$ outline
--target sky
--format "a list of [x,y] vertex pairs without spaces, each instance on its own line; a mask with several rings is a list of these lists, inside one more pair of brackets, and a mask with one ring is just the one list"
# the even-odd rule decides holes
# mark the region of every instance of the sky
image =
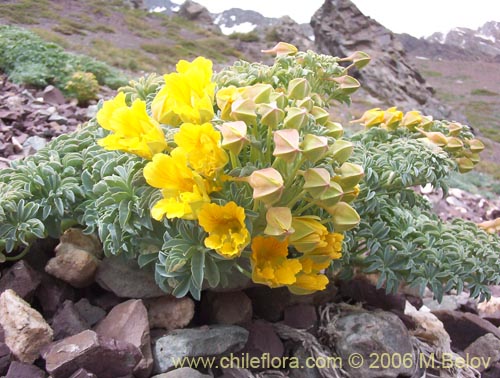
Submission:
[[[352,0],[364,14],[376,20],[394,32],[399,33],[407,33],[416,37],[427,36],[435,32],[445,32],[455,27],[467,27],[476,29],[488,21],[500,21],[500,0]],[[194,0],[204,5],[212,12],[219,12],[231,8],[238,8],[255,10],[267,17],[280,17],[287,14],[299,23],[309,22],[311,17],[318,8],[323,4],[324,0]]]

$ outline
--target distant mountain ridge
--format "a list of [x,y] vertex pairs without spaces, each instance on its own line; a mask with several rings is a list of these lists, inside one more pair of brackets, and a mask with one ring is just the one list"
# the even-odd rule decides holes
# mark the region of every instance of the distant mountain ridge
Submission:
[[500,62],[500,22],[494,21],[489,21],[482,26],[475,30],[462,27],[455,28],[446,33],[437,32],[426,38],[416,38],[406,34],[398,35],[408,53],[417,56],[435,59],[472,61],[483,60],[481,61]]

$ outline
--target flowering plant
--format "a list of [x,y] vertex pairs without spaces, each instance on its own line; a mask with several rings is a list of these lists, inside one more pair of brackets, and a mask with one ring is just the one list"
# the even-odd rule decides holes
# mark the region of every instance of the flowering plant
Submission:
[[331,121],[325,105],[329,97],[344,99],[360,85],[338,63],[338,58],[321,56],[311,52],[301,54],[291,45],[280,43],[271,52],[279,54],[274,72],[263,72],[250,83],[241,80],[236,70],[225,70],[215,77],[212,71],[212,62],[202,57],[177,63],[177,72],[164,75],[164,84],[149,103],[135,96],[133,91],[119,93],[114,99],[105,102],[97,115],[98,124],[111,132],[98,143],[108,150],[117,150],[137,155],[147,160],[143,172],[147,184],[161,192],[161,198],[152,206],[151,215],[156,221],[165,223],[170,231],[159,261],[164,282],[177,295],[183,295],[188,291],[198,298],[205,278],[211,287],[219,284],[220,266],[233,267],[250,276],[253,282],[275,287],[286,286],[294,293],[305,294],[324,289],[329,281],[324,272],[332,261],[342,256],[343,232],[359,224],[359,215],[349,204],[359,193],[359,183],[364,174],[361,166],[348,162],[354,144],[342,139],[343,129],[339,124]]

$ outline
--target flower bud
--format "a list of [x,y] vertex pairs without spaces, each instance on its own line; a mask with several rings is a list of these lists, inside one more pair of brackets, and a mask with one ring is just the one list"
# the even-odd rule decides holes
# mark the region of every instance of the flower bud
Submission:
[[384,122],[384,111],[383,111],[379,108],[375,108],[365,111],[361,118],[351,121],[351,123],[353,123],[360,122],[363,126],[368,127],[366,128],[373,127],[379,125]]
[[248,125],[255,125],[257,117],[256,112],[256,105],[252,100],[248,99],[239,98],[232,104],[232,108],[231,117],[235,120],[244,122]]
[[351,155],[353,151],[353,145],[351,142],[341,139],[337,139],[334,143],[331,148],[332,157],[339,163],[341,164],[345,162]]
[[319,136],[312,134],[306,134],[302,143],[302,150],[305,157],[310,161],[315,162],[323,158],[327,154],[328,150],[328,139],[323,136]]
[[173,127],[179,126],[182,122],[179,116],[171,110],[165,111],[164,107],[165,101],[159,101],[157,102],[153,102],[151,105],[152,118],[159,123],[172,126]]
[[403,113],[404,112],[398,111],[396,107],[394,107],[387,109],[384,113],[384,121],[383,121],[387,129],[391,130],[395,130],[401,121],[403,117]]
[[360,188],[359,185],[357,185],[350,191],[346,192],[345,191],[341,201],[348,203],[352,202],[353,200],[357,198],[360,192]]
[[480,162],[480,158],[479,153],[471,153],[467,156],[474,164],[478,164]]
[[276,237],[286,237],[294,232],[292,225],[292,214],[290,208],[286,207],[272,207],[267,210],[266,216],[266,220],[267,224],[265,229],[264,234]]
[[273,168],[267,168],[255,171],[250,176],[248,181],[253,190],[253,198],[256,200],[260,200],[269,206],[278,201],[281,197],[284,187],[284,182],[280,173]]
[[449,131],[448,132],[449,135],[452,136],[458,136],[463,129],[463,125],[457,122],[454,122],[447,125]]
[[287,94],[290,99],[298,100],[302,100],[306,97],[308,97],[311,91],[311,87],[307,79],[303,78],[295,78],[289,82],[288,86],[288,90]]
[[353,93],[358,89],[359,89],[360,85],[359,81],[357,80],[353,77],[346,75],[330,79],[339,84],[339,89],[341,89],[343,93],[349,95]]
[[309,113],[313,109],[314,103],[311,97],[305,97],[304,99],[300,100],[296,100],[295,104],[297,107],[306,109]]
[[265,50],[261,50],[262,53],[274,55],[278,56],[285,55],[292,55],[297,54],[298,50],[295,46],[288,43],[283,42],[279,42],[279,43],[272,48],[273,49]]
[[413,130],[421,123],[422,119],[420,112],[413,110],[415,111],[410,111],[405,114],[401,122],[401,126],[407,127],[408,129]]
[[247,138],[247,125],[242,121],[237,121],[233,122],[227,122],[217,127],[221,132],[223,139],[221,145],[222,147],[236,155],[238,155],[245,144],[249,142]]
[[283,93],[279,92],[272,92],[270,96],[270,102],[275,102],[277,107],[281,109],[285,109],[285,108],[288,104],[288,99]]
[[289,107],[287,113],[287,114],[284,120],[284,128],[293,128],[298,130],[304,126],[307,122],[308,118],[308,114],[306,110],[301,108],[293,107]]
[[334,177],[334,181],[338,182],[346,190],[352,188],[358,184],[364,176],[364,172],[363,168],[359,165],[345,162],[338,168],[334,171],[338,174]]
[[220,89],[216,94],[216,101],[217,105],[221,111],[221,119],[228,121],[232,119],[230,117],[232,105],[234,101],[241,97],[241,94],[244,88],[237,88],[234,86],[230,86],[225,88]]
[[279,157],[288,162],[293,161],[300,152],[299,143],[299,132],[295,129],[282,129],[274,132],[274,140],[275,148],[273,152],[273,156]]
[[339,184],[334,181],[330,181],[329,186],[326,191],[319,196],[320,205],[325,208],[328,208],[338,203],[342,198],[344,194],[344,190]]
[[310,111],[311,115],[315,118],[316,122],[321,125],[325,125],[329,119],[330,115],[326,110],[321,107],[317,106],[313,106],[311,110]]
[[458,168],[460,173],[466,173],[470,171],[474,168],[474,164],[471,159],[470,159],[466,157],[461,157],[456,159],[457,165],[458,163]]
[[431,116],[422,116],[419,127],[427,131],[430,129],[434,122],[433,121],[433,117]]
[[324,168],[309,168],[304,173],[304,178],[305,182],[302,188],[307,191],[313,198],[317,198],[323,193],[330,187],[330,181],[331,177],[329,172]]
[[342,137],[344,133],[344,130],[341,124],[337,122],[333,122],[329,120],[325,123],[324,127],[328,129],[327,135],[329,136],[337,139]]
[[348,204],[344,202],[339,202],[334,206],[328,209],[327,210],[332,217],[332,220],[334,227],[335,232],[342,232],[347,231],[357,226],[360,222],[360,218],[357,212]]
[[285,116],[285,112],[276,106],[276,102],[272,102],[268,104],[260,104],[257,111],[261,116],[261,123],[266,126],[276,129],[279,123],[282,122]]
[[456,137],[449,137],[447,138],[446,149],[451,152],[455,152],[460,150],[463,149],[464,146],[462,141]]
[[367,53],[360,51],[356,51],[348,57],[341,59],[343,61],[352,61],[353,63],[357,69],[361,69],[367,65],[370,62],[371,58]]
[[485,147],[483,143],[478,139],[470,139],[472,140],[467,140],[466,142],[469,146],[469,147],[472,152],[479,153],[483,151]]
[[489,220],[478,224],[476,225],[489,233],[495,233],[500,232],[500,218],[497,218],[493,220]]
[[270,96],[273,90],[272,85],[259,83],[252,86],[246,87],[242,93],[243,98],[252,100],[255,104],[268,103],[271,101]]
[[289,240],[290,244],[294,246],[298,252],[305,253],[311,252],[317,248],[323,247],[327,244],[325,240],[328,231],[325,226],[320,223],[320,218],[315,216],[302,216],[298,217],[293,217],[292,222],[292,226],[294,229],[294,233],[290,235]]
[[427,132],[419,128],[415,128],[430,141],[436,145],[442,147],[446,146],[448,142],[448,139],[443,133],[439,132]]

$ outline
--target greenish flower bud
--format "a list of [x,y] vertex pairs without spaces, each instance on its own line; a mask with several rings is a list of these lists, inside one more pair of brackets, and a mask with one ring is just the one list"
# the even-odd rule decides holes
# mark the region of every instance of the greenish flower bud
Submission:
[[342,198],[344,194],[344,191],[341,185],[333,181],[330,181],[329,186],[324,193],[319,196],[320,205],[326,209],[327,209],[337,204]]
[[277,107],[281,109],[285,109],[285,108],[288,104],[288,99],[283,93],[279,92],[272,92],[270,96],[270,100],[271,102],[275,102]]
[[221,131],[222,137],[222,141],[221,146],[227,150],[228,150],[236,155],[240,153],[245,144],[249,143],[247,136],[247,125],[242,121],[237,121],[233,122],[227,122],[217,127]]
[[359,165],[351,163],[345,162],[338,168],[334,171],[338,174],[334,177],[334,181],[338,182],[342,187],[346,190],[353,188],[359,183],[364,176],[364,172],[363,168]]
[[349,95],[353,93],[359,89],[360,85],[359,81],[355,79],[355,78],[348,75],[337,77],[330,80],[334,81],[339,84],[339,89],[341,89],[343,93]]
[[274,140],[275,148],[273,152],[273,156],[279,157],[288,162],[292,162],[297,156],[300,152],[299,143],[299,132],[295,129],[282,129],[274,132]]
[[272,102],[268,104],[260,104],[258,108],[258,112],[261,116],[261,123],[266,126],[268,126],[274,129],[277,128],[278,124],[283,121],[285,116],[285,112],[276,106],[276,103]]
[[321,107],[317,106],[313,106],[312,110],[310,112],[313,116],[318,124],[322,125],[326,125],[329,119],[330,115],[326,110]]
[[267,224],[265,229],[264,234],[272,236],[279,238],[284,238],[288,236],[294,232],[292,225],[292,214],[290,208],[286,207],[272,207],[267,210],[266,216],[266,220]]
[[451,152],[455,152],[460,150],[463,149],[464,146],[462,141],[456,137],[448,137],[447,140],[446,149]]
[[242,93],[242,97],[247,99],[251,99],[255,104],[267,103],[271,102],[270,96],[273,91],[272,85],[259,83],[245,88]]
[[334,143],[331,148],[332,157],[338,162],[341,164],[345,162],[351,156],[354,147],[352,143],[348,141],[341,139],[337,139]]
[[462,173],[466,173],[470,171],[474,168],[474,164],[471,159],[470,159],[466,157],[461,157],[456,159],[458,166],[459,172]]
[[287,114],[284,120],[284,128],[293,128],[298,130],[304,126],[307,122],[308,118],[307,110],[301,108],[293,107],[289,107],[287,113]]
[[284,187],[284,182],[280,173],[273,168],[267,168],[255,171],[250,176],[248,181],[253,190],[253,196],[254,200],[259,200],[263,202],[268,206],[270,206],[278,201],[282,195]]
[[305,97],[304,99],[295,101],[295,104],[297,107],[306,109],[309,113],[313,109],[314,103],[311,97]]
[[278,56],[287,55],[295,55],[298,51],[297,47],[288,43],[283,42],[279,42],[279,43],[272,48],[273,49],[265,50],[261,50],[262,53],[274,55]]
[[303,176],[305,181],[303,188],[305,190],[314,198],[318,198],[330,187],[330,183],[331,177],[329,172],[324,168],[310,168],[305,171]]
[[347,61],[352,61],[355,67],[359,69],[361,69],[367,65],[371,61],[371,57],[366,53],[361,51],[356,51],[348,57],[341,59]]
[[295,78],[289,82],[287,95],[290,99],[301,100],[309,96],[311,91],[311,87],[307,79],[303,78]]
[[463,129],[463,125],[457,122],[455,122],[447,125],[449,131],[448,132],[449,135],[452,136],[458,136]]
[[328,130],[327,135],[336,139],[340,138],[344,135],[344,130],[341,124],[337,122],[333,122],[329,120],[324,125],[327,129]]
[[232,109],[231,116],[234,120],[238,121],[242,121],[249,125],[255,125],[257,120],[256,109],[256,104],[252,100],[240,98],[235,101],[232,105]]
[[470,139],[472,140],[467,140],[466,142],[469,146],[470,150],[473,152],[479,153],[483,151],[485,147],[483,143],[478,139]]
[[302,150],[305,157],[310,161],[315,162],[323,158],[327,153],[329,149],[328,146],[328,139],[325,137],[312,134],[306,134],[302,143]]
[[347,231],[357,226],[360,222],[360,218],[357,212],[348,204],[344,202],[339,202],[334,206],[328,209],[327,210],[332,217],[335,232],[342,232]]

